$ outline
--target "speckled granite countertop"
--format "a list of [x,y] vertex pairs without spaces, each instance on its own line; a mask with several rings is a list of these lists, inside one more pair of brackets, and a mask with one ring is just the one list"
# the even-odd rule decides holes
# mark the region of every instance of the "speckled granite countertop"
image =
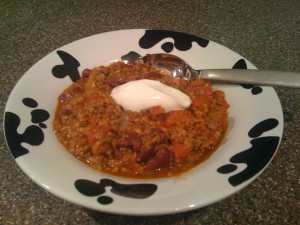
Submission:
[[[1,122],[5,105],[11,91],[18,80],[32,65],[48,53],[72,41],[95,34],[115,30],[137,28],[168,29],[193,34],[219,43],[239,53],[261,69],[300,71],[300,19],[299,14],[300,0],[286,1],[280,0],[271,2],[265,0],[243,1],[236,0],[224,1],[179,1],[175,0],[123,1],[112,0],[108,1],[44,1],[7,1],[0,1],[0,36]],[[299,162],[300,156],[300,90],[275,88],[282,104],[285,120],[284,133],[279,151],[267,169],[250,185],[235,195],[204,208],[180,214],[155,217],[131,217],[107,214],[88,210],[62,200],[43,190],[21,171],[11,156],[5,142],[1,123],[0,176],[0,224],[154,224],[291,224],[300,224]]]

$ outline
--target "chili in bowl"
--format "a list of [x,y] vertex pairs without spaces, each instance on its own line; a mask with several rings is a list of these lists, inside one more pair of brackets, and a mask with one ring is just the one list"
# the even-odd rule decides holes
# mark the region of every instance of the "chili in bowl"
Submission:
[[[93,69],[84,70],[80,79],[63,91],[59,97],[55,116],[53,124],[54,132],[59,140],[69,152],[89,166],[97,170],[119,176],[135,178],[157,178],[175,176],[187,171],[204,161],[217,149],[227,128],[228,120],[228,114],[227,110],[229,106],[225,99],[223,91],[213,90],[211,84],[200,79],[189,81],[182,78],[175,78],[146,64],[137,62],[129,64],[119,61],[107,66],[100,66]],[[144,81],[149,83],[158,82],[184,94],[190,99],[190,104],[185,108],[166,109],[158,103],[153,103],[141,110],[132,110],[122,107],[113,97],[112,93],[116,88],[134,81]],[[131,94],[137,98],[145,92],[143,86],[138,92]],[[128,96],[122,101],[126,104],[132,100]],[[149,100],[140,98],[141,102],[153,102],[153,98]]]

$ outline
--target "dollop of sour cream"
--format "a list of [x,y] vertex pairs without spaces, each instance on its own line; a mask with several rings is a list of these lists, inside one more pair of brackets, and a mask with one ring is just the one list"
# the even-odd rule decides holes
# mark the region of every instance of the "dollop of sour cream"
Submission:
[[139,111],[148,109],[155,106],[160,106],[165,109],[165,112],[176,110],[181,110],[187,108],[191,105],[191,100],[188,95],[172,87],[166,85],[158,81],[146,79],[131,81],[119,86],[115,87],[111,92],[111,96],[117,104],[121,105],[125,110],[129,110],[139,112]]

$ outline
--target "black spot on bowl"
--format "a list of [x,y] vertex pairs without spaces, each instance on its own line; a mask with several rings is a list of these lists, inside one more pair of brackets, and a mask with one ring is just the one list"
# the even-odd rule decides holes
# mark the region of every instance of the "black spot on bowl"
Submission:
[[164,42],[166,43],[162,44],[161,48],[167,53],[170,53],[174,48],[174,44],[171,42]]
[[274,155],[279,143],[280,138],[278,136],[274,136],[258,137],[265,132],[274,129],[278,124],[278,120],[271,118],[258,123],[252,127],[249,132],[249,137],[254,139],[250,140],[251,147],[238,153],[233,156],[229,160],[231,164],[227,164],[222,166],[217,169],[217,172],[224,174],[228,174],[233,172],[237,169],[239,164],[246,164],[246,168],[242,171],[237,174],[233,175],[228,178],[229,183],[233,186],[237,186],[252,178],[258,173],[267,165]]
[[247,69],[247,65],[245,60],[243,59],[238,60],[233,66],[232,69]]
[[11,112],[6,112],[5,115],[5,127],[4,125],[6,140],[9,148],[14,158],[17,158],[26,154],[29,153],[28,149],[27,149],[20,144],[25,143],[35,146],[42,144],[44,139],[44,134],[42,130],[39,126],[33,125],[27,127],[23,133],[18,133],[18,128],[21,122],[21,120],[19,116]]
[[220,173],[225,174],[226,174],[230,173],[234,171],[238,168],[236,165],[230,164],[226,164],[228,165],[225,165],[221,167],[219,167],[217,171]]
[[[75,188],[82,194],[88,196],[98,196],[104,194],[106,190],[104,189],[107,187],[111,187],[111,192],[113,193],[124,197],[140,199],[148,198],[149,197],[155,193],[157,189],[157,185],[153,184],[121,184],[114,181],[110,179],[101,179],[99,184],[92,181],[83,179],[80,179],[75,181]],[[106,196],[100,196],[97,201],[101,204],[109,204],[113,202],[113,198]]]
[[182,51],[186,51],[192,48],[192,42],[196,42],[199,46],[204,47],[208,46],[209,40],[204,39],[193,35],[192,35],[174,31],[164,30],[146,30],[144,35],[143,35],[139,41],[139,44],[141,48],[147,49],[151,48],[157,44],[161,41],[166,38],[171,38],[174,40],[174,44],[168,41],[162,44],[162,48],[164,51],[169,53],[172,49],[173,51],[173,45],[177,50]]
[[124,54],[121,58],[122,61],[132,62],[136,60],[142,56],[136,52],[132,51],[131,51],[125,55]]
[[38,105],[38,104],[34,99],[30,98],[23,98],[22,101],[25,106],[32,108],[36,108]]
[[[44,140],[44,134],[42,128],[44,129],[48,127],[44,123],[50,116],[49,112],[43,109],[33,109],[31,112],[31,122],[39,125],[29,125],[22,134],[18,132],[18,128],[22,121],[20,117],[16,114],[12,112],[5,112],[4,124],[4,128],[6,140],[9,148],[14,158],[22,156],[30,152],[29,150],[22,146],[22,143],[26,143],[33,146],[37,146],[42,144]],[[39,105],[34,99],[30,98],[23,98],[22,103],[26,106],[31,108],[35,108]]]
[[102,204],[103,205],[107,205],[112,203],[113,202],[113,198],[112,198],[108,196],[101,196],[97,198],[98,203]]
[[57,78],[61,79],[67,77],[65,76],[69,76],[72,81],[75,82],[80,78],[80,74],[78,70],[78,68],[80,65],[80,64],[73,56],[66,52],[59,50],[56,52],[63,62],[63,64],[54,66],[52,69],[52,74]]
[[263,133],[273,129],[278,126],[279,123],[277,119],[271,118],[264,120],[258,123],[253,127],[250,130],[248,134],[249,137],[254,138],[261,136]]
[[50,115],[46,110],[42,109],[36,109],[32,111],[31,114],[32,120],[31,118],[32,123],[41,123],[49,119]]

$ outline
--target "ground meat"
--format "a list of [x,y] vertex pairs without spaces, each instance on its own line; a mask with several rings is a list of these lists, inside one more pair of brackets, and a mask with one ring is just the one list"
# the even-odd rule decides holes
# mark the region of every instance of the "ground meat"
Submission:
[[[108,66],[100,66],[93,69],[84,70],[80,79],[69,87],[59,96],[55,117],[53,123],[54,132],[59,140],[69,152],[93,168],[105,172],[120,176],[140,178],[154,178],[178,175],[194,167],[200,163],[216,150],[227,128],[228,118],[227,110],[229,106],[222,91],[218,90],[213,90],[210,84],[200,79],[192,81],[187,81],[182,78],[174,78],[145,64],[135,63],[129,65],[122,62],[115,62]],[[113,88],[130,81],[139,79],[150,79],[157,80],[181,91],[188,95],[192,101],[191,106],[185,110],[177,110],[166,113],[162,107],[158,106],[139,112],[125,111],[111,98],[110,94]]]

